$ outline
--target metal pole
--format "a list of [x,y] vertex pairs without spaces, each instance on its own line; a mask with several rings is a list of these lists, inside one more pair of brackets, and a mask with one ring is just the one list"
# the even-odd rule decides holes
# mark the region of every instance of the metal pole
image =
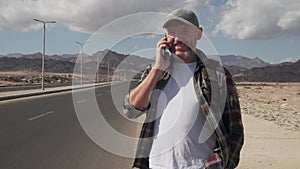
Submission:
[[45,25],[46,25],[44,21],[43,26],[43,47],[42,62],[42,90],[44,90],[44,74],[45,60]]
[[81,53],[81,86],[83,83],[83,51],[82,53],[83,48],[82,46]]
[[99,83],[100,79],[99,81],[99,57],[97,54],[96,58],[97,56],[97,68],[96,79],[96,83]]
[[42,75],[42,80],[41,84],[42,86],[42,90],[44,90],[44,75],[45,59],[45,36],[46,32],[45,34],[46,23],[56,23],[56,21],[44,21],[36,19],[32,19],[35,21],[43,23],[43,45],[42,60],[42,73],[41,77]]
[[109,68],[110,70],[109,65],[109,56],[108,59],[108,72],[107,77],[109,82]]
[[75,42],[81,46],[81,50],[80,54],[81,60],[81,81],[80,83],[82,86],[83,82],[83,49],[84,43],[77,42]]

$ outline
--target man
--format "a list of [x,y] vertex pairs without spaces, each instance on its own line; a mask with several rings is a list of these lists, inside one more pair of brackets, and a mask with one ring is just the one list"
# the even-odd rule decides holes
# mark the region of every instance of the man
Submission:
[[[242,147],[244,138],[243,128],[239,103],[237,94],[232,77],[229,72],[216,62],[206,58],[202,51],[196,48],[197,41],[202,37],[202,29],[199,25],[198,19],[194,12],[188,9],[180,8],[168,15],[163,27],[166,31],[166,36],[157,43],[155,65],[145,71],[140,82],[130,93],[125,99],[124,112],[128,118],[135,118],[140,116],[141,114],[146,113],[146,118],[142,128],[133,167],[144,169],[148,168],[159,169],[169,169],[220,168],[235,168],[238,164],[240,151]],[[172,52],[168,54],[167,50]]]

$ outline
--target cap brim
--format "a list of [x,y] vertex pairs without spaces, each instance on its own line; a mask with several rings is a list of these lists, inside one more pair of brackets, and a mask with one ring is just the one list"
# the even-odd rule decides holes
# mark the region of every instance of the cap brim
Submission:
[[169,23],[170,25],[170,23],[175,21],[179,21],[185,24],[192,26],[197,26],[188,21],[180,17],[172,16],[174,17],[170,17],[163,25],[163,28],[166,28]]

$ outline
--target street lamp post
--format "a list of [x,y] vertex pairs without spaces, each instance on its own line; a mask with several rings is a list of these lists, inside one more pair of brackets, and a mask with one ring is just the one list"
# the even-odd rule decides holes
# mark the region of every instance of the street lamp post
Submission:
[[43,23],[43,46],[42,61],[42,85],[41,83],[42,87],[42,90],[44,90],[44,73],[45,57],[45,32],[46,24],[49,23],[56,23],[56,21],[44,21],[36,19],[32,19],[35,21]]
[[76,42],[77,45],[78,43],[81,47],[81,51],[80,55],[81,61],[81,79],[80,83],[82,86],[83,82],[83,49],[84,43]]
[[110,70],[109,61],[109,57],[107,57],[108,59],[108,64],[107,75],[108,81],[109,83],[109,78]]
[[97,56],[97,67],[96,71],[97,69],[96,74],[96,83],[99,83],[100,79],[99,81],[99,57],[97,54],[96,58]]

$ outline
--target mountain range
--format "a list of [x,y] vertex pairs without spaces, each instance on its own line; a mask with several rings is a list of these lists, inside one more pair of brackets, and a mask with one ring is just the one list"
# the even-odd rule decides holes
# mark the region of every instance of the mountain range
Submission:
[[264,61],[257,57],[252,59],[243,56],[237,55],[221,55],[220,58],[223,64],[233,67],[234,67],[240,70],[246,70],[251,69],[255,67],[263,67],[270,66],[271,64]]
[[[238,55],[221,55],[220,58],[225,67],[232,73],[236,81],[253,81],[276,82],[286,82],[290,81],[295,82],[300,82],[300,59],[295,63],[289,62],[273,65],[264,61],[257,57],[252,59]],[[105,50],[103,51],[99,51],[91,56],[83,55],[83,65],[84,71],[88,71],[98,65],[99,65],[99,73],[106,74],[109,67],[111,74],[116,68],[119,70],[130,69],[130,71],[136,73],[141,71],[148,65],[154,61],[152,60],[138,56],[121,54],[110,50]],[[0,71],[30,71],[41,72],[41,59],[42,53],[26,54],[15,53],[4,56],[0,56]],[[45,72],[64,73],[73,73],[74,68],[77,60],[80,55],[78,54],[65,54],[61,55],[47,55],[45,58]]]
[[270,82],[300,82],[300,58],[299,60],[293,63],[286,63],[282,64],[274,65],[258,68],[254,68],[247,70],[234,74],[234,77],[236,81],[249,81]]

